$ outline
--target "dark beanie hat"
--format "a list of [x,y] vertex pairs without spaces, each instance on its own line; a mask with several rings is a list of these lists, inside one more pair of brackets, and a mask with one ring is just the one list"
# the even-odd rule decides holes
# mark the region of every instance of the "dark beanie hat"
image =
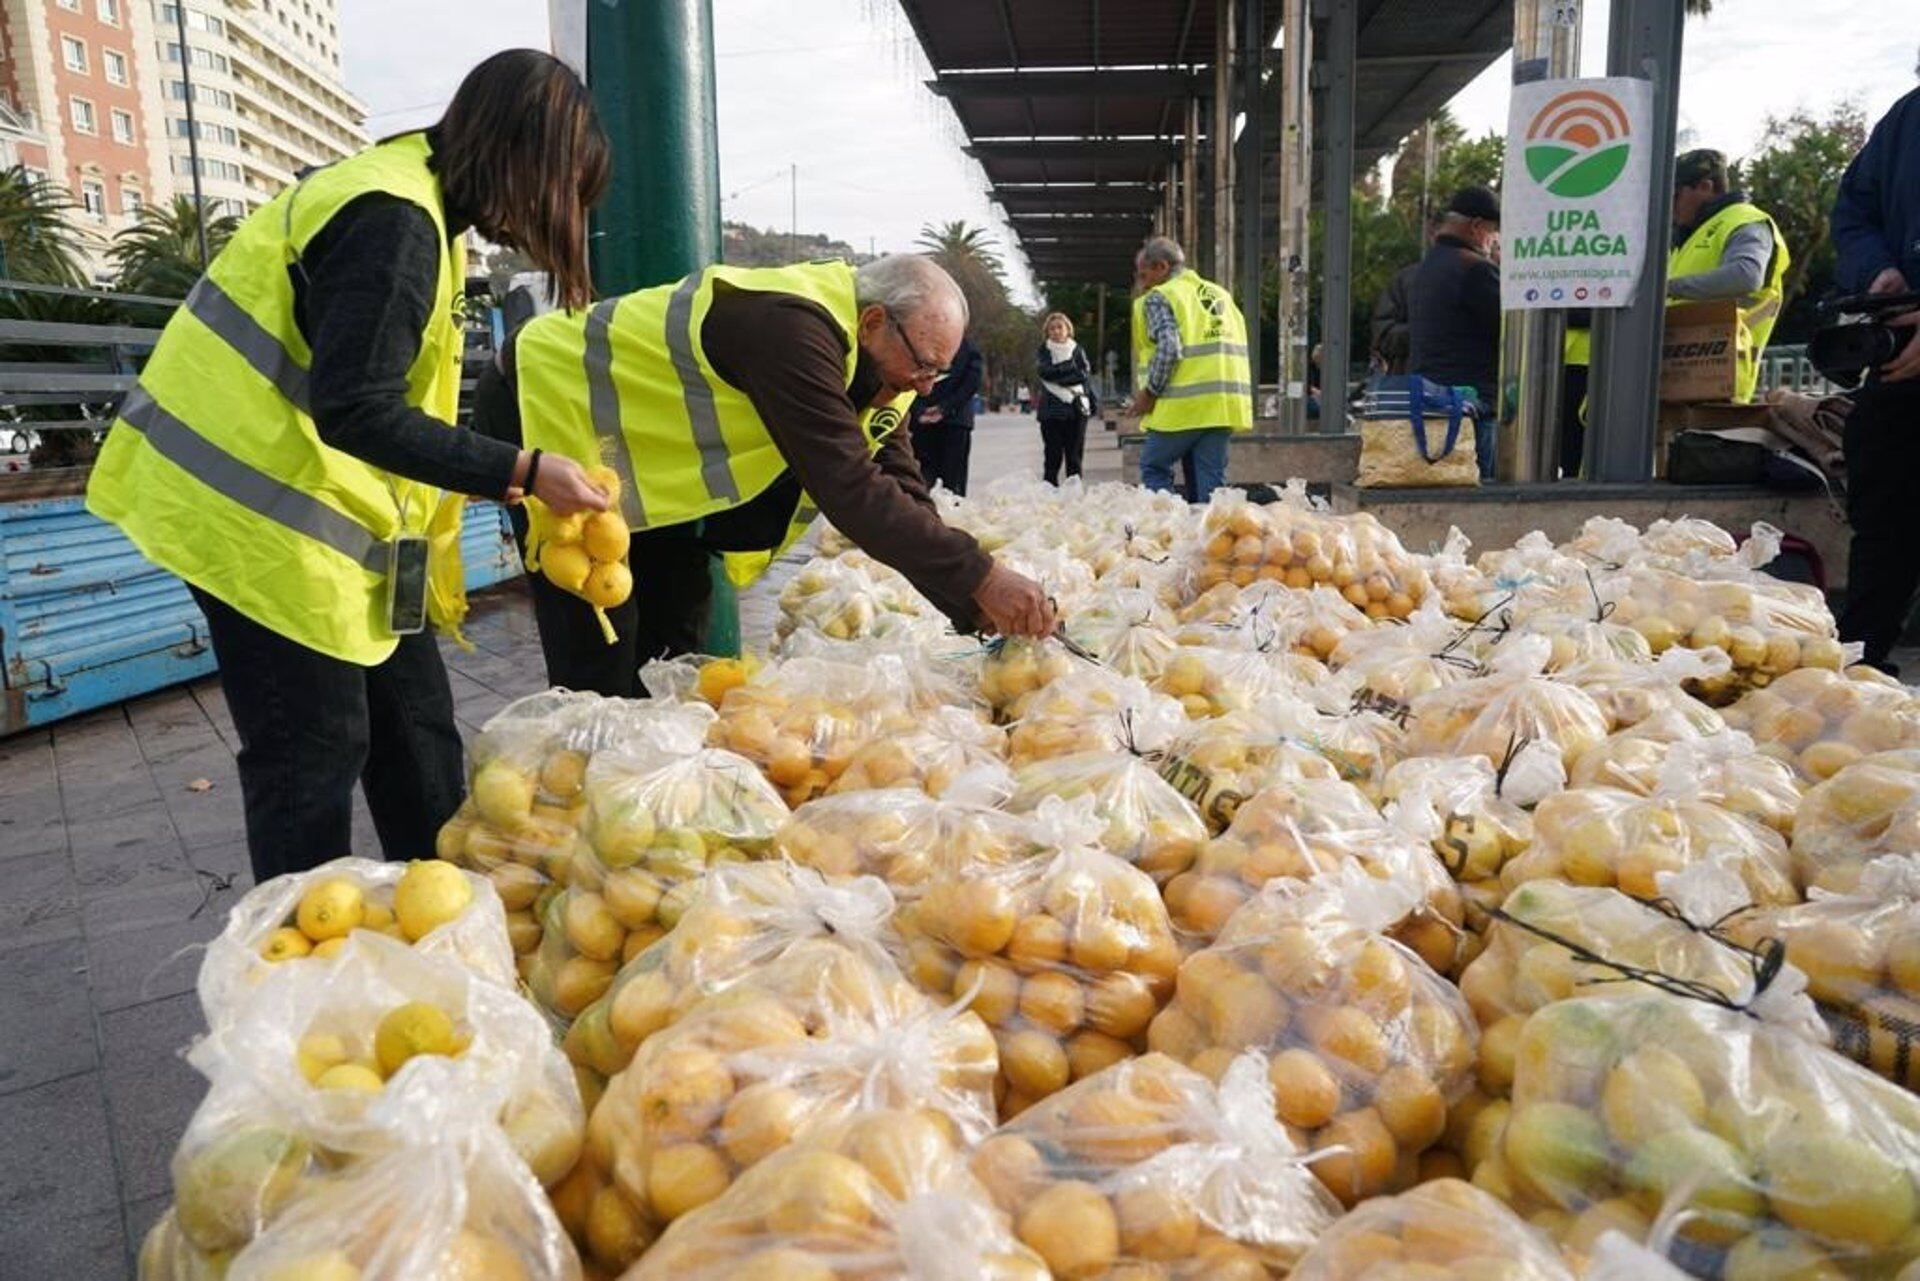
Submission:
[[1498,195],[1488,187],[1475,185],[1463,188],[1456,192],[1447,205],[1447,212],[1465,217],[1484,220],[1498,225],[1500,221],[1500,203]]

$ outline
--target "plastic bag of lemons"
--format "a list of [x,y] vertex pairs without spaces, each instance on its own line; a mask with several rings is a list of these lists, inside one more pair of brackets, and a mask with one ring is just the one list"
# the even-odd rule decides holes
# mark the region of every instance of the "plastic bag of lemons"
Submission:
[[777,647],[797,633],[810,632],[832,640],[910,637],[922,642],[933,641],[947,629],[944,618],[896,571],[876,561],[849,556],[830,560],[816,558],[795,575],[781,591],[778,600],[781,613],[773,634]]
[[1543,674],[1551,643],[1544,637],[1517,635],[1502,641],[1489,660],[1489,672],[1415,698],[1408,723],[1407,754],[1418,756],[1482,756],[1498,768],[1520,747],[1530,743],[1544,743],[1559,757],[1563,768],[1606,738],[1614,727],[1603,708],[1586,692],[1570,682]]
[[196,1248],[183,1228],[179,1210],[168,1211],[144,1240],[138,1263],[140,1281],[194,1281],[198,1278],[299,1278],[303,1281],[506,1281],[510,1279],[572,1281],[582,1275],[579,1260],[545,1193],[493,1121],[470,1110],[447,1059],[424,1059],[421,1066],[368,1108],[384,1113],[399,1145],[331,1168],[317,1168],[293,1181],[266,1226],[235,1250],[206,1254]]
[[1048,851],[1010,864],[967,866],[944,860],[915,895],[904,899],[896,923],[910,953],[909,975],[938,1000],[965,1001],[992,1029],[1000,1050],[995,1092],[1002,1118],[1144,1048],[1145,1027],[1167,995],[1180,954],[1163,904],[1149,876],[1094,845],[1103,826],[1086,805],[1048,800],[1034,820]]
[[585,1155],[572,1180],[554,1194],[561,1218],[595,1264],[610,1271],[630,1266],[673,1221],[722,1195],[742,1172],[814,1129],[880,1108],[929,1108],[944,1113],[970,1142],[992,1126],[993,1038],[977,1016],[930,1002],[894,968],[832,939],[807,939],[731,988],[705,998],[641,1045],[632,1062],[612,1079],[590,1115]]
[[1311,1247],[1289,1275],[1292,1281],[1358,1281],[1392,1275],[1498,1278],[1502,1281],[1575,1281],[1575,1273],[1549,1238],[1514,1214],[1503,1202],[1459,1179],[1444,1177],[1399,1194],[1367,1201],[1340,1219]]
[[545,908],[564,885],[569,867],[585,846],[587,768],[600,752],[684,752],[697,748],[713,715],[708,708],[664,702],[639,702],[555,689],[516,700],[488,721],[468,746],[468,797],[436,836],[436,856],[487,877],[505,907],[508,934],[523,977],[543,937]]
[[1016,768],[1029,762],[1089,750],[1155,752],[1189,723],[1179,704],[1135,679],[1094,666],[1081,664],[1035,693],[1009,731],[1009,760]]
[[1051,797],[1066,801],[1087,797],[1093,816],[1103,824],[1097,842],[1102,849],[1141,869],[1161,885],[1191,867],[1208,838],[1207,828],[1195,806],[1171,786],[1147,760],[1133,753],[1093,751],[1031,762],[1014,775],[1014,789],[1005,806],[1014,813],[1034,813]]
[[1345,633],[1328,658],[1337,675],[1333,683],[1343,704],[1375,707],[1403,714],[1415,698],[1476,675],[1483,654],[1491,645],[1486,633],[1469,631],[1442,611],[1437,596],[1429,596],[1404,627],[1377,627]]
[[1920,702],[1901,686],[1871,668],[1856,666],[1843,672],[1804,668],[1786,673],[1764,688],[1752,690],[1721,713],[1728,725],[1750,733],[1761,751],[1792,766],[1806,787],[1829,778],[1847,766],[1876,753],[1920,747]]
[[1650,796],[1673,769],[1690,779],[1695,797],[1752,819],[1790,839],[1803,791],[1791,767],[1776,757],[1759,752],[1750,736],[1737,730],[1721,729],[1703,734],[1693,718],[1665,708],[1632,727],[1616,733],[1578,758],[1569,772],[1569,786],[1577,788],[1604,786]]
[[224,1023],[245,1006],[257,984],[273,966],[308,957],[324,961],[346,949],[353,931],[377,931],[411,944],[424,953],[448,956],[491,980],[511,986],[516,980],[514,957],[499,897],[489,878],[434,860],[394,864],[349,856],[302,872],[275,877],[249,891],[230,911],[225,927],[209,944],[196,981],[203,1013],[211,1027]]
[[622,485],[618,474],[609,466],[598,464],[586,468],[588,481],[608,496],[609,508],[598,512],[581,511],[565,517],[556,516],[543,502],[531,495],[524,500],[529,522],[525,567],[531,572],[539,572],[553,585],[587,602],[593,609],[609,645],[615,643],[615,633],[605,611],[625,603],[632,593],[633,579],[628,563],[632,533],[620,509]]
[[1832,1031],[1835,1049],[1910,1090],[1920,1088],[1920,947],[1920,855],[1885,855],[1866,863],[1851,894],[1831,894],[1815,889],[1806,904],[1758,910],[1735,919],[1728,927],[1732,935],[1750,943],[1776,938],[1784,944],[1787,960],[1808,976],[1808,990]]
[[677,1220],[628,1275],[634,1281],[832,1281],[844,1278],[968,1277],[986,1281],[1045,1281],[1049,1274],[1041,1259],[1015,1239],[1009,1223],[966,1168],[966,1145],[951,1119],[935,1109],[887,1108],[826,1126],[746,1170],[722,1196]]
[[[1040,854],[1045,849],[1028,820],[973,799],[951,797],[936,799],[914,789],[882,789],[829,796],[798,807],[776,835],[776,845],[783,856],[835,880],[876,875],[903,901],[916,895],[939,874],[1005,865]],[[990,802],[1000,799],[996,792],[980,799]]]
[[1580,885],[1614,886],[1638,898],[1658,897],[1658,877],[1714,858],[1735,865],[1755,904],[1788,904],[1799,900],[1787,843],[1777,832],[1746,816],[1693,797],[1690,781],[1670,758],[1664,780],[1650,796],[1599,786],[1563,791],[1543,800],[1534,810],[1534,840],[1528,851],[1504,865],[1502,881],[1510,889],[1534,880],[1556,878]]
[[1283,783],[1311,780],[1361,782],[1369,775],[1364,742],[1359,755],[1349,756],[1342,749],[1340,727],[1294,699],[1269,699],[1250,709],[1195,723],[1172,741],[1162,754],[1160,768],[1164,778],[1199,810],[1211,833],[1224,832],[1247,799],[1265,788]]
[[1314,1153],[1313,1172],[1344,1205],[1412,1186],[1437,1168],[1423,1165],[1423,1156],[1444,1134],[1449,1103],[1466,1092],[1474,1063],[1476,1032],[1471,1015],[1456,989],[1385,932],[1415,908],[1419,892],[1400,880],[1378,880],[1351,862],[1312,881],[1275,880],[1235,915],[1215,944],[1188,957],[1180,966],[1173,1000],[1149,1027],[1148,1045],[1217,1080],[1244,1051],[1256,1051],[1265,1061],[1278,1120],[1291,1127],[1301,1148]]
[[1193,576],[1196,589],[1203,592],[1221,583],[1243,587],[1262,580],[1301,590],[1323,585],[1339,592],[1349,604],[1376,618],[1407,618],[1431,586],[1427,575],[1391,532],[1369,514],[1338,516],[1308,508],[1303,495],[1264,506],[1253,505],[1242,491],[1224,491],[1214,496],[1201,522],[1201,558]]
[[[1501,796],[1501,779],[1489,762],[1480,757],[1451,758],[1423,757],[1400,762],[1388,772],[1382,790],[1385,801],[1383,817],[1397,831],[1425,842],[1461,888],[1464,911],[1462,923],[1477,936],[1485,931],[1487,912],[1504,897],[1499,874],[1507,863],[1525,851],[1533,839],[1532,814]],[[1467,943],[1470,955],[1478,944]]]
[[173,1221],[187,1245],[211,1258],[241,1250],[294,1201],[322,1186],[341,1168],[406,1148],[419,1132],[424,1109],[450,1107],[469,1117],[498,1124],[513,1151],[542,1183],[556,1184],[571,1170],[582,1148],[584,1115],[573,1075],[536,1010],[516,993],[445,957],[427,955],[394,939],[365,931],[329,966],[276,966],[236,1018],[195,1042],[186,1057],[210,1082],[172,1158]]
[[1696,1276],[1893,1275],[1919,1256],[1920,1099],[1830,1050],[1751,1012],[1625,983],[1599,995],[1554,1003],[1530,1016],[1518,1043],[1512,1105],[1494,1150],[1476,1170],[1474,1182],[1577,1247],[1611,1228],[1634,1240],[1647,1239],[1652,1221],[1663,1218],[1675,1232],[1666,1257]]
[[1149,1054],[1106,1069],[1031,1107],[974,1150],[971,1168],[1002,1211],[1012,1217],[1019,1240],[1042,1256],[1055,1277],[1153,1276],[1175,1281],[1278,1278],[1337,1217],[1340,1208],[1309,1171],[1306,1159],[1278,1122],[1265,1064],[1254,1054],[1230,1066],[1219,1085],[1161,1054]]
[[913,787],[937,799],[959,784],[968,793],[983,787],[1004,791],[1011,786],[1006,769],[1007,731],[980,716],[975,709],[941,705],[924,713],[915,727],[900,734],[868,742],[855,750],[846,768],[827,789],[828,796],[867,790]]
[[1834,776],[1808,789],[1796,814],[1792,845],[1794,871],[1803,885],[1835,893],[1850,893],[1856,888],[1864,866],[1882,854],[1900,854],[1920,850],[1920,748],[1878,752],[1839,770]]
[[1357,788],[1337,780],[1313,780],[1270,786],[1239,807],[1233,823],[1224,834],[1207,843],[1192,868],[1168,881],[1164,893],[1172,922],[1185,940],[1202,947],[1218,938],[1235,911],[1275,880],[1305,881],[1353,863],[1370,875],[1404,884],[1412,894],[1402,917],[1390,924],[1394,936],[1447,973],[1463,958],[1465,906],[1461,891],[1424,841],[1392,829]]
[[721,864],[706,874],[701,894],[694,899],[671,931],[622,966],[608,991],[586,1008],[567,1030],[562,1046],[574,1064],[607,1078],[626,1066],[639,1046],[700,1000],[740,981],[805,939],[832,938],[854,948],[870,949],[877,960],[898,962],[902,948],[890,925],[895,900],[884,884],[872,876],[832,883],[812,869],[774,858],[766,862]]
[[1072,638],[1115,672],[1151,683],[1180,648],[1172,635],[1176,620],[1154,592],[1136,587],[1110,586],[1103,580],[1100,594],[1063,624]]
[[980,693],[1000,722],[1016,721],[1023,717],[1040,691],[1073,672],[1082,664],[1055,639],[1015,637],[989,643],[978,674]]
[[665,935],[700,894],[710,867],[768,857],[774,833],[789,815],[786,805],[750,761],[720,749],[696,747],[676,754],[602,752],[593,759],[584,781],[584,840],[577,844],[566,874],[567,886],[544,904],[542,944],[526,974],[535,1000],[562,1026],[605,993],[618,969]]

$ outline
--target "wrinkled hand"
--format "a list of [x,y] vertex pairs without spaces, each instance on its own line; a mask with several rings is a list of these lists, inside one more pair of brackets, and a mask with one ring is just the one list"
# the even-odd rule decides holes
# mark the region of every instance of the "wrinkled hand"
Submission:
[[1871,283],[1867,292],[1874,295],[1908,293],[1908,285],[1899,269],[1893,266],[1880,270]]
[[565,517],[581,511],[602,511],[609,507],[608,495],[589,480],[584,469],[569,457],[551,453],[543,453],[535,480],[534,493],[556,516]]
[[1054,610],[1045,590],[1040,584],[1006,567],[996,563],[973,593],[972,598],[980,612],[983,624],[999,635],[1042,637],[1052,633],[1056,623]]
[[1898,382],[1908,380],[1920,375],[1920,312],[1910,312],[1887,318],[1885,322],[1890,326],[1906,328],[1912,331],[1905,344],[1894,359],[1881,367],[1882,382]]
[[1150,390],[1143,388],[1135,392],[1129,407],[1129,415],[1136,418],[1142,418],[1150,413],[1157,401],[1157,396]]

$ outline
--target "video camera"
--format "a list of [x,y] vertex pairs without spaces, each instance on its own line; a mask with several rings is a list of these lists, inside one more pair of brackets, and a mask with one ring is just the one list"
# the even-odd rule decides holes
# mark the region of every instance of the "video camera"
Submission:
[[1920,307],[1920,293],[1911,292],[1894,294],[1852,295],[1822,301],[1815,310],[1822,321],[1844,316],[1835,323],[1825,324],[1812,335],[1807,348],[1808,358],[1821,374],[1844,389],[1857,388],[1867,372],[1891,361],[1911,338],[1912,330],[1887,324],[1880,317]]

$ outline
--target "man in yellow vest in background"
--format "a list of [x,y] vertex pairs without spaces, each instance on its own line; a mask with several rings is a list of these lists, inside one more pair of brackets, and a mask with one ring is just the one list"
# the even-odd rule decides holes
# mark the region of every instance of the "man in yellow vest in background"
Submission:
[[996,563],[968,534],[941,521],[914,459],[902,419],[913,394],[929,391],[959,350],[969,316],[965,297],[930,258],[892,254],[857,268],[838,260],[769,268],[710,267],[671,284],[602,300],[587,310],[537,316],[512,337],[476,392],[475,426],[484,433],[585,462],[606,462],[620,477],[622,511],[632,531],[633,594],[625,605],[609,610],[617,641],[608,645],[587,603],[535,575],[531,587],[550,681],[622,697],[640,694],[639,665],[698,647],[709,598],[708,557],[721,551],[736,582],[750,581],[820,513],[857,545],[900,572],[959,627],[1030,636],[1051,632],[1054,614],[1042,586]]
[[1150,490],[1173,491],[1173,465],[1186,459],[1192,482],[1185,497],[1201,504],[1226,480],[1229,438],[1234,432],[1250,430],[1253,424],[1252,383],[1244,317],[1229,292],[1186,267],[1182,246],[1166,236],[1148,240],[1135,257],[1136,296],[1132,313],[1132,340],[1136,389],[1130,410],[1147,434],[1141,457],[1142,484]]
[[1738,301],[1741,330],[1737,354],[1735,402],[1751,401],[1758,381],[1759,361],[1782,306],[1784,278],[1790,262],[1789,249],[1772,217],[1749,202],[1745,191],[1730,190],[1726,157],[1717,151],[1703,149],[1687,152],[1676,159],[1673,213],[1675,246],[1669,259],[1667,296],[1674,302],[1732,299]]

